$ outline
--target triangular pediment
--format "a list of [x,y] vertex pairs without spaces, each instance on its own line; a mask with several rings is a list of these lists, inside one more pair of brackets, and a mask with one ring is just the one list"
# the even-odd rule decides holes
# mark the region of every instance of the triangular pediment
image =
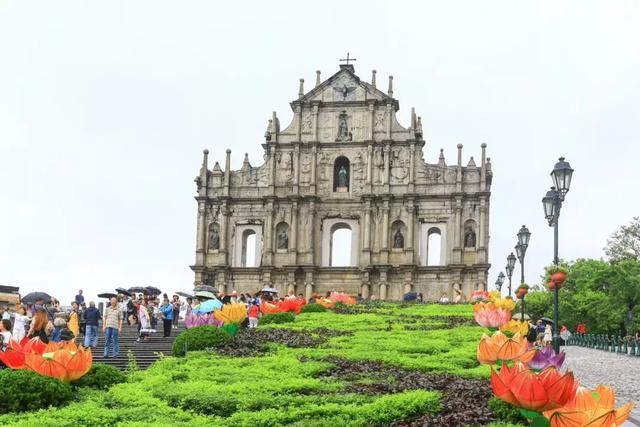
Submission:
[[347,102],[371,100],[388,101],[394,101],[394,99],[378,89],[371,84],[363,81],[354,73],[351,66],[343,66],[339,71],[297,100],[293,103],[308,101],[339,102]]

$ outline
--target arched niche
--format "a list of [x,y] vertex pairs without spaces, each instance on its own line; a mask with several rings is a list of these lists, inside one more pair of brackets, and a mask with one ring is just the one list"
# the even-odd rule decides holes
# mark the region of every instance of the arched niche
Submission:
[[351,171],[350,170],[350,162],[348,158],[344,156],[340,156],[336,158],[334,163],[333,176],[333,192],[349,192],[350,186]]
[[406,226],[402,220],[396,220],[391,224],[389,236],[389,246],[393,249],[404,249],[407,243],[406,240],[407,235],[406,230]]
[[463,231],[463,245],[465,249],[476,249],[477,245],[477,239],[476,224],[474,220],[470,219],[465,221]]
[[290,244],[289,240],[290,236],[290,229],[288,224],[284,221],[277,224],[276,229],[276,239],[275,237],[276,250],[288,250]]
[[220,231],[219,226],[215,221],[209,224],[207,236],[207,248],[208,252],[212,252],[220,250]]

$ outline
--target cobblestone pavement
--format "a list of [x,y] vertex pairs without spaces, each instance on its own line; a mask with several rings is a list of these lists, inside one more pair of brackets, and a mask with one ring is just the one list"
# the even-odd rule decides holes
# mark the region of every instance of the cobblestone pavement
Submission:
[[616,394],[616,407],[631,400],[635,402],[636,406],[632,412],[632,422],[625,423],[624,426],[640,425],[640,357],[625,356],[605,351],[574,346],[562,347],[567,354],[563,369],[571,370],[583,386],[593,388],[598,384],[612,385]]

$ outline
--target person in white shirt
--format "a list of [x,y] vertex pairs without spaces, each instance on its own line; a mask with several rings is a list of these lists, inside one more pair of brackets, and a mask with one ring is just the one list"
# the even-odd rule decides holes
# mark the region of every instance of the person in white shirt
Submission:
[[14,321],[12,333],[14,339],[19,342],[26,336],[27,323],[29,322],[25,306],[21,305],[16,312],[12,314]]

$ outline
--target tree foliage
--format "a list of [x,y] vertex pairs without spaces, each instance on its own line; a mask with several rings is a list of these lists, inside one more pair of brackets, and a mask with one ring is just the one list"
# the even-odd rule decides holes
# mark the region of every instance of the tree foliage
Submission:
[[607,245],[604,249],[606,254],[612,262],[615,262],[623,260],[640,260],[640,217],[634,217],[630,224],[621,226],[620,229],[613,233],[607,241]]

